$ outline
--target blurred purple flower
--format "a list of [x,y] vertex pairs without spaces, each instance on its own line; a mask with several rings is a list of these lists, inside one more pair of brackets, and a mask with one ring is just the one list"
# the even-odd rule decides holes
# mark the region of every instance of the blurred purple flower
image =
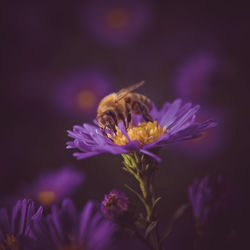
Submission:
[[[139,151],[153,157],[158,161],[162,160],[158,156],[149,151],[151,148],[167,146],[167,144],[200,137],[202,132],[212,127],[216,126],[216,123],[211,120],[199,123],[195,121],[197,111],[199,110],[199,105],[192,107],[191,102],[184,105],[182,105],[182,100],[178,99],[172,103],[166,102],[162,109],[158,111],[154,105],[150,113],[155,123],[144,123],[142,116],[135,116],[132,118],[134,127],[129,131],[132,135],[128,135],[128,134],[122,123],[119,123],[120,132],[118,134],[120,137],[121,142],[117,143],[102,135],[98,127],[90,124],[83,124],[83,126],[74,126],[72,131],[68,131],[68,135],[74,139],[74,141],[67,142],[67,148],[76,148],[83,151],[72,154],[78,158],[76,159],[81,159],[104,153],[120,154]],[[133,133],[134,128],[135,130],[134,135]]]
[[84,117],[92,116],[96,112],[98,104],[102,97],[109,93],[110,89],[111,81],[107,75],[101,72],[96,71],[92,70],[84,73],[80,73],[72,76],[64,80],[55,90],[52,97],[53,101],[56,101],[56,105],[61,109],[63,113],[67,113],[71,115],[83,118]]
[[14,250],[21,249],[25,249],[22,243],[25,239],[31,237],[31,223],[36,221],[40,219],[42,215],[43,209],[41,207],[36,210],[32,200],[23,199],[25,200],[20,200],[13,206],[12,211],[8,211],[4,208],[0,208],[0,249],[9,249]]
[[115,228],[112,223],[104,218],[100,212],[98,205],[90,201],[86,204],[81,213],[77,212],[71,200],[67,199],[62,202],[61,208],[53,206],[50,214],[38,221],[34,221],[32,224],[32,232],[37,240],[38,249],[45,250],[53,250],[57,249],[64,250],[72,249],[83,250],[85,249],[92,250],[110,249],[109,248]]
[[[96,0],[91,2],[84,6],[85,18],[84,23],[86,23],[89,30],[96,39],[106,44],[117,47],[126,45],[131,43],[136,40],[139,35],[145,31],[151,20],[150,6],[147,1],[135,0],[119,0],[121,1],[110,0],[104,1],[100,0]],[[82,12],[80,15],[82,16]]]
[[79,188],[83,183],[85,178],[82,172],[70,167],[65,167],[63,168],[46,174],[42,174],[33,184],[23,187],[21,191],[20,190],[20,195],[35,200],[44,206],[49,206],[60,201],[65,198],[69,196]]
[[197,228],[200,233],[216,233],[218,231],[221,233],[228,229],[228,224],[232,222],[233,198],[235,194],[232,189],[231,184],[220,176],[214,177],[207,176],[200,180],[196,179],[192,185],[188,189],[189,199],[191,203],[196,220],[196,224]]
[[177,71],[175,76],[174,83],[175,90],[177,95],[186,100],[190,101],[194,101],[201,102],[204,98],[208,96],[211,91],[211,84],[214,76],[219,65],[218,59],[212,54],[205,53],[201,53],[191,57],[185,62],[183,63]]
[[225,122],[224,121],[224,116],[220,111],[209,108],[203,107],[202,109],[197,116],[197,121],[201,121],[205,119],[207,118],[205,117],[213,117],[218,123],[219,124],[217,128],[213,130],[209,130],[205,131],[204,132],[201,137],[188,141],[176,144],[176,148],[181,151],[185,154],[190,156],[196,158],[204,159],[204,157],[209,157],[217,152],[221,149],[222,149],[226,139],[225,137],[226,129],[224,126]]
[[106,218],[112,219],[117,218],[121,216],[126,212],[128,211],[128,198],[125,193],[115,189],[114,189],[104,196],[104,200],[102,202],[101,209]]

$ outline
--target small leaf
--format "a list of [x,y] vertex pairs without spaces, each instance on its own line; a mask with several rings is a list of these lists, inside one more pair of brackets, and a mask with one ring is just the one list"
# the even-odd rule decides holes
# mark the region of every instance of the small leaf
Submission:
[[183,214],[190,205],[188,204],[184,204],[180,206],[175,212],[170,220],[168,224],[168,228],[167,226],[166,230],[161,238],[160,243],[162,243],[167,236],[168,236],[176,222]]
[[161,199],[161,197],[159,197],[154,200],[151,214],[151,218],[153,218],[154,219],[157,215],[157,206],[159,202]]
[[123,167],[122,169],[127,172],[128,172],[130,171],[126,168],[128,167]]
[[153,204],[153,208],[156,206],[161,199],[160,195],[159,197],[154,200]]
[[123,170],[133,175],[134,177],[136,174],[133,169],[129,167],[128,167],[126,164],[124,168],[123,166]]
[[135,152],[134,157],[136,162],[138,163],[139,162],[139,158],[137,154]]
[[184,204],[180,206],[176,211],[173,216],[175,220],[180,218],[186,210],[190,205],[188,204]]
[[148,236],[157,225],[158,223],[158,221],[152,221],[147,227],[145,231],[145,233],[144,237],[147,238]]
[[136,195],[143,204],[145,207],[147,205],[143,197],[136,191],[131,187],[129,185],[125,184],[125,188],[126,187],[132,192]]

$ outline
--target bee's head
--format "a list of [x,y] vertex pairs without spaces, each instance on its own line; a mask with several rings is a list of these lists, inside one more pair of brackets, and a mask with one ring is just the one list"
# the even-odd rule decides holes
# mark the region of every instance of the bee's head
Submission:
[[107,111],[101,115],[98,115],[96,119],[102,133],[106,136],[105,129],[108,129],[112,131],[116,134],[117,130],[116,131],[117,121],[116,116],[114,112],[110,110]]

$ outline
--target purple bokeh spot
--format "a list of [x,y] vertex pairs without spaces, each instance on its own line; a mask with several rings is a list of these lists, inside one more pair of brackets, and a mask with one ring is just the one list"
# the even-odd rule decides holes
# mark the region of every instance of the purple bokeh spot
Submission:
[[145,1],[137,0],[126,0],[118,1],[110,0],[106,1],[96,0],[84,5],[84,8],[81,9],[80,18],[83,23],[86,24],[87,28],[94,38],[99,41],[105,44],[109,45],[113,47],[119,47],[124,46],[130,44],[137,39],[141,33],[143,33],[149,25],[151,21],[152,15],[150,8],[149,2]]

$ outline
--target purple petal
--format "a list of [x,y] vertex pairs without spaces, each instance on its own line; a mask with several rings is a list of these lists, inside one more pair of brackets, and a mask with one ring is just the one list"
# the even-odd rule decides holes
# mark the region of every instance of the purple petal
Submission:
[[141,152],[152,157],[153,158],[158,162],[161,162],[163,160],[161,158],[151,152],[148,151],[143,149],[140,149],[140,153]]

